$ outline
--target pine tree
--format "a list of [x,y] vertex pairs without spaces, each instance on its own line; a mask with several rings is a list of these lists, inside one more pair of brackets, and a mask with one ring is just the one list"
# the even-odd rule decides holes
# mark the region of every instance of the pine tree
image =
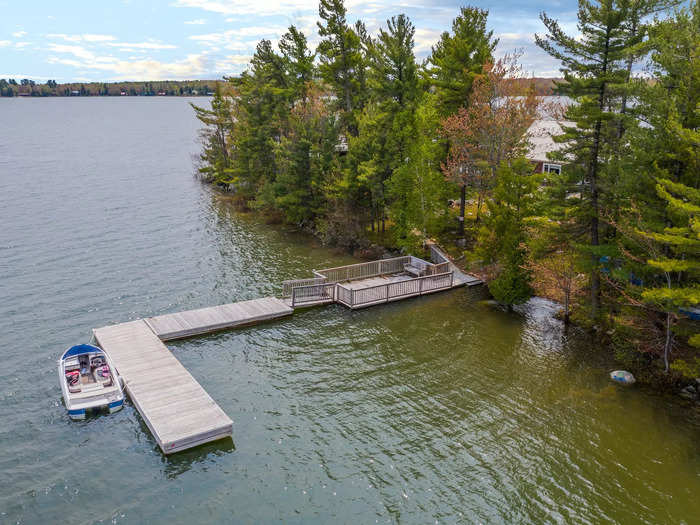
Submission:
[[351,169],[356,170],[356,179],[368,188],[371,199],[371,221],[381,221],[383,230],[386,216],[387,198],[387,182],[393,174],[407,159],[409,146],[414,139],[414,113],[419,92],[419,82],[415,58],[413,53],[415,28],[405,15],[399,15],[387,21],[387,30],[382,29],[372,47],[372,57],[368,73],[368,85],[370,89],[370,100],[359,119],[360,136],[350,140],[351,160]]
[[497,301],[508,306],[525,302],[532,294],[530,270],[527,265],[526,236],[526,221],[534,213],[538,187],[541,182],[540,176],[533,173],[533,167],[526,158],[520,157],[510,163],[503,161],[497,172],[497,181],[492,198],[488,200],[489,215],[479,234],[479,250],[487,260],[496,263],[498,270],[496,277],[489,283],[489,290]]
[[[389,213],[395,224],[397,245],[413,251],[432,234],[444,230],[447,215],[448,185],[440,169],[440,161],[443,150],[442,144],[435,138],[435,131],[440,123],[435,105],[435,97],[428,93],[423,93],[420,98],[414,115],[415,129],[414,136],[409,145],[406,159],[392,174],[387,184],[391,204]],[[415,239],[414,231],[420,232],[420,239]]]
[[492,54],[499,40],[493,38],[493,31],[486,31],[488,11],[474,7],[462,7],[459,14],[452,23],[452,33],[444,32],[437,44],[433,47],[424,69],[424,77],[428,85],[433,88],[437,99],[437,107],[441,116],[446,117],[454,113],[467,104],[474,80],[482,73],[484,65],[494,60]]
[[223,186],[234,184],[232,165],[230,155],[230,142],[234,129],[232,110],[232,101],[230,97],[225,95],[221,85],[217,83],[215,92],[210,104],[211,110],[189,103],[195,112],[196,117],[205,126],[199,134],[203,149],[199,157],[200,162],[199,171],[200,175],[208,182]]
[[[618,228],[627,234],[618,244],[625,261],[623,278],[632,273],[640,277],[640,286],[626,286],[625,294],[642,300],[640,306],[654,309],[663,319],[664,331],[661,349],[650,349],[663,356],[665,370],[671,366],[690,374],[700,374],[700,362],[698,358],[670,363],[681,308],[696,307],[700,302],[700,130],[700,115],[697,111],[700,101],[700,9],[697,1],[670,18],[651,26],[648,46],[652,49],[650,69],[654,79],[650,82],[640,82],[635,94],[638,103],[633,110],[646,125],[631,128],[622,187],[629,207],[634,211],[635,220],[622,221]],[[689,334],[689,342],[700,347],[700,337]]]
[[350,134],[355,135],[357,131],[353,113],[359,93],[359,88],[357,75],[364,66],[360,39],[357,34],[348,24],[346,18],[346,10],[343,0],[320,0],[319,7],[319,16],[322,21],[317,22],[319,35],[322,39],[318,45],[317,50],[320,62],[319,67],[321,77],[332,89],[337,99],[338,109],[343,111],[343,126]]
[[561,61],[565,80],[557,85],[557,92],[573,99],[575,103],[567,107],[566,119],[575,122],[576,127],[566,127],[564,134],[556,139],[567,144],[560,154],[560,158],[567,161],[566,176],[572,187],[578,190],[580,197],[577,209],[578,219],[589,230],[591,318],[596,319],[600,316],[600,286],[599,261],[604,251],[601,247],[600,222],[603,192],[615,184],[614,180],[606,179],[606,162],[620,141],[617,123],[619,117],[621,99],[627,77],[626,64],[632,50],[627,24],[631,17],[630,4],[625,0],[602,0],[598,2],[579,0],[578,25],[581,36],[570,36],[564,33],[557,21],[542,13],[540,17],[549,32],[544,36],[536,35],[536,44],[553,57]]
[[269,40],[263,40],[256,46],[256,51],[252,58],[249,71],[244,72],[236,82],[239,92],[236,115],[239,132],[235,134],[233,147],[235,154],[234,170],[238,183],[239,193],[248,199],[255,199],[257,206],[273,205],[274,200],[273,187],[277,170],[274,151],[286,131],[290,105],[289,93],[290,85],[285,60],[275,52]]
[[308,49],[307,38],[293,24],[281,38],[279,45],[288,79],[287,84],[291,90],[289,95],[292,106],[298,100],[305,101],[307,96],[307,90],[315,75],[315,66],[314,64],[315,54]]
[[325,187],[335,167],[335,146],[337,142],[337,119],[326,103],[322,91],[317,87],[311,85],[305,90],[306,95],[304,99],[297,102],[290,112],[288,136],[284,136],[276,149],[278,171],[274,187],[275,200],[273,205],[283,212],[287,222],[312,230],[325,210],[326,204]]

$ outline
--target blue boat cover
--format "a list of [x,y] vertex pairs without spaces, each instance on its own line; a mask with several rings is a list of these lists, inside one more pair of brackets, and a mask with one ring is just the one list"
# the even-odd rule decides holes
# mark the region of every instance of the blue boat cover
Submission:
[[67,357],[74,356],[96,352],[103,352],[100,348],[87,344],[80,344],[82,345],[77,345],[70,348],[64,353],[61,359],[66,359]]

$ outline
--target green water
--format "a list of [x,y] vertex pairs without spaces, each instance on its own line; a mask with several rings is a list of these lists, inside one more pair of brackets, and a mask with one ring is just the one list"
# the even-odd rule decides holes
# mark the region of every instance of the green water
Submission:
[[96,99],[0,100],[0,115],[8,128],[0,142],[0,481],[0,523],[679,523],[700,523],[700,413],[684,402],[637,387],[626,389],[610,384],[606,374],[615,366],[579,332],[566,333],[553,316],[555,305],[536,299],[515,315],[491,307],[478,289],[453,291],[354,312],[338,306],[302,310],[285,320],[170,344],[171,350],[234,421],[234,440],[217,442],[169,457],[163,457],[133,405],[116,414],[72,423],[61,404],[55,364],[62,349],[90,338],[90,328],[135,318],[279,293],[282,279],[310,276],[310,269],[354,262],[351,258],[317,245],[310,239],[234,211],[227,199],[211,194],[191,177],[197,125],[184,99]]

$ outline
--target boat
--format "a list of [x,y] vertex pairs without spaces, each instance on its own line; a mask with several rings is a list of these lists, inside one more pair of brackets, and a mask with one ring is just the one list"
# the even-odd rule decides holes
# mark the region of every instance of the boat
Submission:
[[88,344],[81,344],[72,347],[65,351],[58,362],[58,373],[64,401],[69,417],[76,420],[85,419],[87,413],[108,409],[110,414],[122,409],[124,398],[121,381],[117,371],[106,353],[98,347]]

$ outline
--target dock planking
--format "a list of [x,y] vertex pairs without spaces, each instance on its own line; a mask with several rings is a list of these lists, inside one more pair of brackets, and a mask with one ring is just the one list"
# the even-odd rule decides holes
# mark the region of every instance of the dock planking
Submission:
[[125,389],[163,452],[169,454],[219,439],[232,436],[232,421],[176,358],[143,320],[138,320],[93,330],[95,338],[102,349],[108,353],[124,382]]
[[[318,283],[319,277],[297,281],[285,281],[284,286],[290,286],[292,297],[285,300],[269,297],[156,316],[93,330],[96,341],[110,356],[124,381],[126,391],[164,453],[169,454],[232,435],[232,421],[166,347],[162,342],[210,333],[279,318],[291,315],[296,308],[338,302],[352,308],[360,308],[453,288],[457,286],[483,284],[479,279],[461,272],[448,257],[437,248],[432,247],[442,262],[438,265],[418,261],[442,272],[415,278],[401,274],[402,266],[395,266],[397,262],[413,261],[413,256],[353,265],[327,270],[336,272],[348,269],[345,287],[338,282]],[[294,303],[297,290],[304,290],[300,304]],[[355,304],[355,294],[361,295],[363,299]],[[357,272],[358,267],[365,271],[366,277]],[[352,296],[351,304],[347,304],[348,293]],[[376,266],[387,271],[378,273]]]
[[232,421],[168,349],[163,342],[242,326],[290,315],[295,311],[283,301],[272,297],[259,299],[158,316],[95,329],[93,333],[98,344],[109,355],[123,380],[127,394],[139,412],[163,452],[169,454],[212,441],[232,436]]
[[145,319],[146,323],[161,340],[166,341],[190,337],[274,319],[292,314],[294,310],[283,301],[273,297],[264,298],[176,313],[162,315]]

